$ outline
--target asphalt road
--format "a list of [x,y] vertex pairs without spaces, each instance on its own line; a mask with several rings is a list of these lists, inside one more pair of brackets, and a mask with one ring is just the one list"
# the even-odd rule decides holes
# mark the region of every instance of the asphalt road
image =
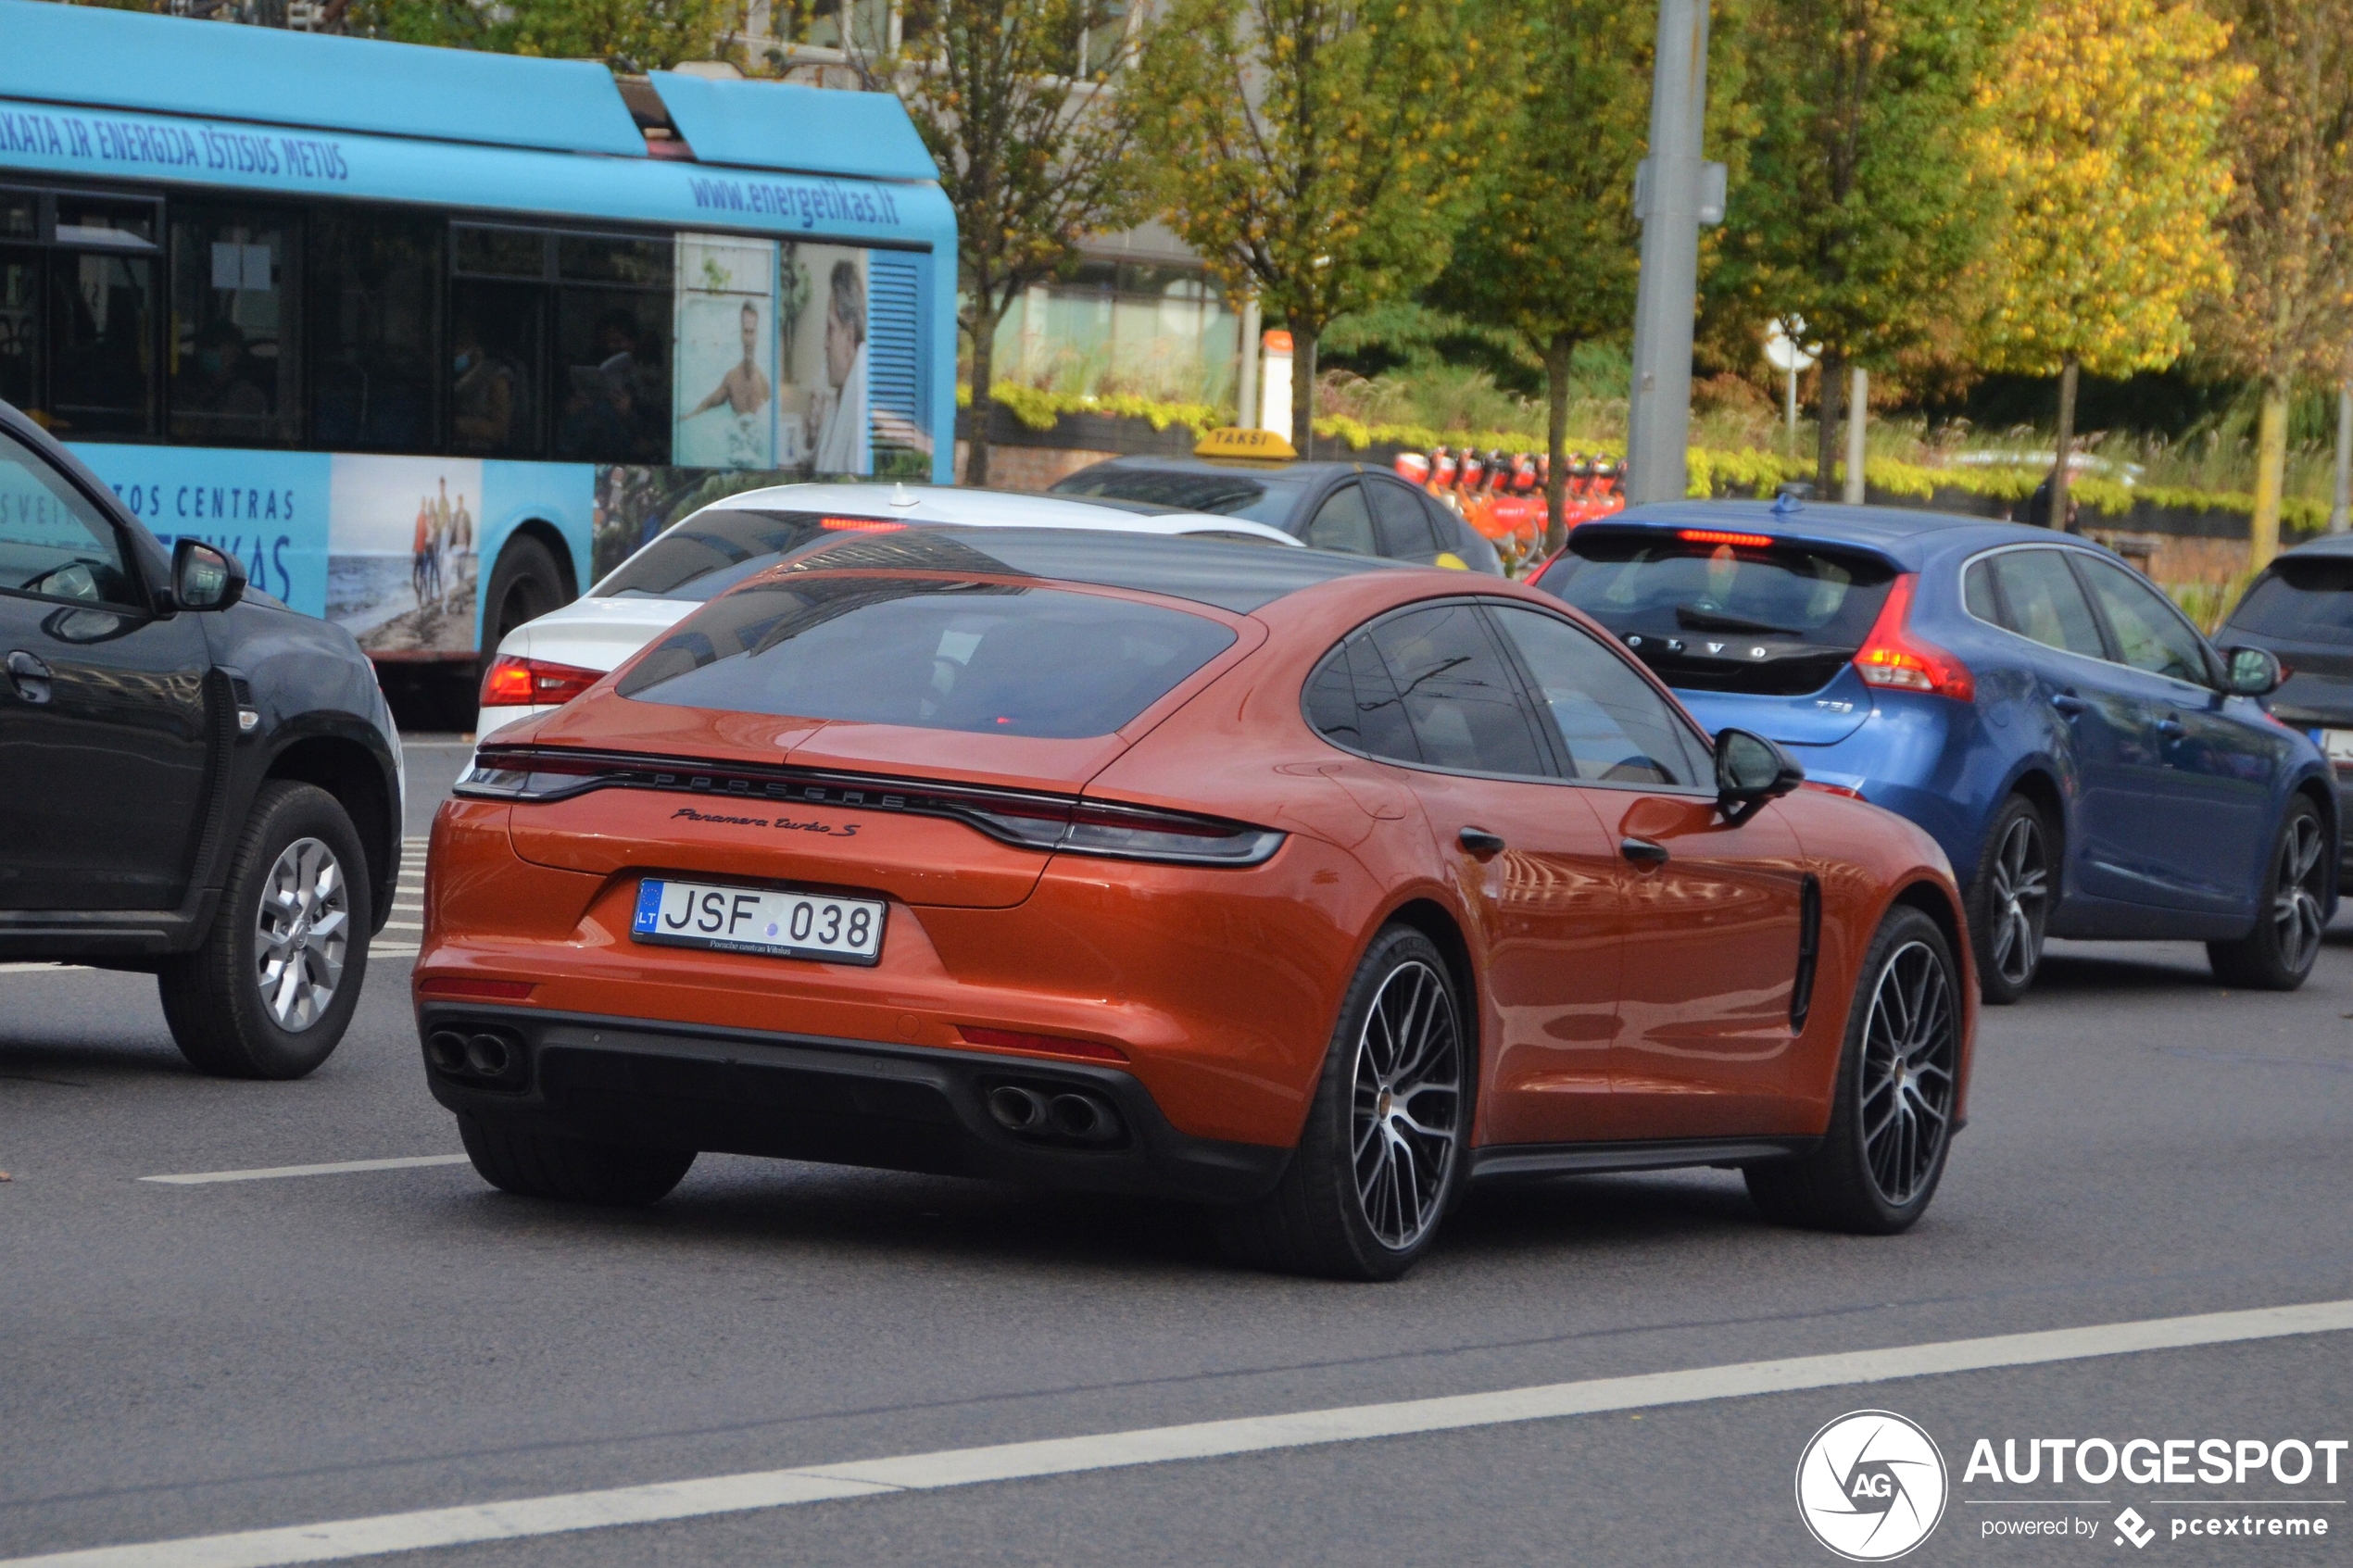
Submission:
[[[455,1153],[455,1130],[426,1095],[406,1003],[407,957],[381,956],[344,1047],[315,1076],[292,1085],[216,1083],[182,1067],[145,979],[69,969],[0,972],[0,1559],[888,1456],[2353,1298],[2353,933],[2293,997],[2219,992],[2195,947],[2060,945],[2027,1003],[1986,1014],[1969,1126],[1933,1210],[1909,1236],[1869,1241],[1768,1228],[1730,1173],[1571,1179],[1475,1192],[1420,1270],[1393,1286],[1321,1285],[1228,1268],[1183,1210],[885,1173],[707,1156],[665,1204],[615,1216],[500,1196],[459,1163],[182,1186],[139,1177]],[[2050,1361],[853,1499],[396,1554],[396,1564],[1368,1563],[1832,1563],[1801,1526],[1792,1479],[1808,1436],[1843,1411],[1894,1410],[1935,1437],[1951,1474],[1944,1522],[1907,1562],[2050,1562],[2085,1558],[2279,1563],[2353,1562],[2353,1454],[2334,1483],[2015,1484],[1962,1474],[1976,1438],[2353,1438],[2353,1334],[2340,1331],[2104,1356],[2099,1334]],[[410,755],[410,828],[420,833],[465,748],[417,739]],[[2328,1536],[2173,1539],[2175,1520],[2327,1518]],[[1988,1537],[1990,1520],[2082,1519],[2070,1538]],[[2129,1504],[2158,1530],[2144,1551],[2122,1544],[2109,1522]]]

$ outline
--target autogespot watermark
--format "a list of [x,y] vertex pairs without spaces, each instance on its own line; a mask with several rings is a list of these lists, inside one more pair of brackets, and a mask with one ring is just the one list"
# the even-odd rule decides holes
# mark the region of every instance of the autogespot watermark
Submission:
[[[1796,1490],[1800,1516],[1818,1542],[1843,1559],[1874,1563],[1904,1556],[1936,1530],[1951,1500],[1969,1512],[1965,1527],[1982,1540],[2082,1545],[2133,1553],[2173,1542],[2313,1545],[2353,1527],[2341,1514],[2351,1439],[2329,1437],[1978,1437],[1971,1440],[1956,1499],[1939,1447],[1920,1425],[1894,1411],[1858,1410],[1827,1424],[1806,1443],[1798,1466]],[[2173,1495],[2123,1496],[2127,1488]]]

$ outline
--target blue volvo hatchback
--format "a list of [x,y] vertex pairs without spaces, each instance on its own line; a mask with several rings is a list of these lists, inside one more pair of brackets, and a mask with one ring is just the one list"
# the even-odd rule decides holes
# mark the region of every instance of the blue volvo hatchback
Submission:
[[2328,766],[2309,738],[2275,721],[2258,699],[2280,684],[2278,659],[2259,648],[2216,651],[2162,594],[2104,548],[2046,530],[1898,508],[1774,502],[1644,506],[1579,528],[1537,583],[1617,633],[1669,684],[1705,727],[1751,729],[1784,744],[1815,784],[1856,795],[1917,822],[1942,845],[1967,896],[1985,999],[2012,1002],[2033,982],[2045,936],[2203,940],[2224,984],[2291,990],[2309,974],[2336,898],[2336,799]]

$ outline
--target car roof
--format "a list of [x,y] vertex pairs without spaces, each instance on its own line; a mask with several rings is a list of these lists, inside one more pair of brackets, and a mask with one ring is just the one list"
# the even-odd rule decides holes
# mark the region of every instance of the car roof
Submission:
[[1299,541],[1282,531],[1250,520],[1164,508],[1143,511],[1128,505],[1101,504],[1086,498],[921,484],[829,483],[812,483],[763,487],[741,492],[712,502],[699,510],[835,512],[935,525],[1081,529],[1149,535],[1233,534],[1295,546]]
[[750,581],[774,581],[799,573],[831,570],[934,571],[1013,576],[1117,588],[1191,601],[1246,615],[1295,592],[1343,577],[1380,571],[1428,570],[1385,559],[1306,549],[1270,551],[1250,545],[1167,537],[1109,538],[1101,533],[1052,528],[967,527],[948,525],[898,533],[845,534]]
[[1629,528],[1736,528],[1793,542],[1869,548],[1903,565],[1919,566],[1931,554],[1956,547],[1974,551],[2007,544],[2068,544],[2106,555],[2094,541],[2028,525],[1908,508],[1804,503],[1790,508],[1777,502],[1742,500],[1655,503],[1636,507],[1579,526],[1578,533]]
[[1378,466],[1350,460],[1302,459],[1273,460],[1255,458],[1207,458],[1188,456],[1121,455],[1091,466],[1165,471],[1212,471],[1225,473],[1250,473],[1303,483],[1336,474],[1388,470]]
[[2296,546],[2284,554],[2290,557],[2353,557],[2353,534],[2324,534]]

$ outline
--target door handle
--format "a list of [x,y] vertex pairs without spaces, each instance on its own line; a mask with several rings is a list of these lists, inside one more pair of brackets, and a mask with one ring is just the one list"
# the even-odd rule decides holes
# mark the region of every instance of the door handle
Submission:
[[44,662],[35,656],[23,650],[16,650],[7,655],[6,667],[12,684],[19,697],[29,704],[40,705],[48,703],[51,698],[52,671]]
[[2182,738],[2186,733],[2185,725],[2176,717],[2170,715],[2158,721],[2156,727],[2159,734],[2169,740]]
[[1640,864],[1663,864],[1670,859],[1670,852],[1666,847],[1648,840],[1629,836],[1622,839],[1619,847],[1621,854],[1627,860]]
[[1458,841],[1464,849],[1478,857],[1486,857],[1501,852],[1505,847],[1505,840],[1500,835],[1476,826],[1466,826],[1458,833]]
[[2073,719],[2082,713],[2088,706],[2084,700],[2070,692],[2055,693],[2050,700],[2053,708],[2068,719]]

